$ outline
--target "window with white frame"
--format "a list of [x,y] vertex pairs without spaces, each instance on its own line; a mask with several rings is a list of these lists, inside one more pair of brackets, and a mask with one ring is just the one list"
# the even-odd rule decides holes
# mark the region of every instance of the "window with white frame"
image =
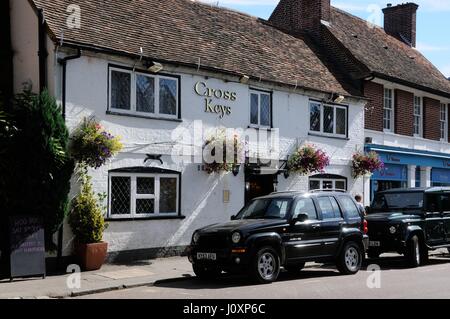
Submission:
[[260,127],[270,128],[271,126],[272,106],[271,103],[271,94],[266,92],[252,90],[250,93],[250,120],[251,126]]
[[310,180],[309,184],[309,188],[311,191],[316,190],[341,190],[346,191],[347,189],[347,181],[345,178],[333,177],[311,177]]
[[394,99],[393,94],[394,94],[392,89],[385,88],[384,90],[383,119],[383,127],[385,131],[392,132],[394,131]]
[[345,137],[347,136],[347,129],[348,125],[347,114],[347,107],[343,106],[331,105],[324,104],[314,101],[310,101],[310,131],[327,135],[333,135]]
[[442,141],[447,141],[448,139],[448,112],[447,105],[443,103],[441,103],[440,106],[440,137]]
[[179,175],[171,174],[118,173],[110,173],[109,180],[109,218],[141,218],[171,216],[177,216],[179,212]]
[[178,118],[179,103],[178,98],[179,83],[178,78],[162,75],[155,75],[137,72],[129,70],[111,67],[109,70],[109,110],[112,111],[127,114],[134,114],[152,117]]
[[422,137],[423,135],[423,109],[422,98],[417,96],[414,96],[414,135],[417,137]]

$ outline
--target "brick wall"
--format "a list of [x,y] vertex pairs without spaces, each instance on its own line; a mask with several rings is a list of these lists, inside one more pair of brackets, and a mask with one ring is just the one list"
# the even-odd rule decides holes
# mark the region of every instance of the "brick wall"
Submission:
[[424,125],[424,132],[423,137],[427,139],[435,140],[440,141],[440,101],[425,97],[423,100],[423,109],[424,115],[423,119]]
[[414,94],[412,93],[401,90],[395,90],[394,97],[395,95],[395,105],[394,109],[395,115],[395,133],[408,136],[413,136],[414,134],[413,121],[414,123]]
[[364,87],[364,94],[369,100],[369,101],[366,107],[365,116],[365,128],[368,129],[378,131],[383,131],[383,103],[384,89],[383,85],[372,82],[365,82]]

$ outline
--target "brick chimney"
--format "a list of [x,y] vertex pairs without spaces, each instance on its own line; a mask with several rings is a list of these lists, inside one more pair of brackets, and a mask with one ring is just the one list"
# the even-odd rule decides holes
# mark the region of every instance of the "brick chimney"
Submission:
[[320,31],[321,21],[330,21],[331,11],[331,7],[330,0],[281,0],[269,19],[270,22],[277,27],[293,32],[309,32],[316,34]]
[[401,5],[393,6],[389,3],[383,11],[384,15],[384,28],[387,33],[395,37],[401,41],[413,47],[416,47],[416,13],[419,6],[414,3],[406,3]]

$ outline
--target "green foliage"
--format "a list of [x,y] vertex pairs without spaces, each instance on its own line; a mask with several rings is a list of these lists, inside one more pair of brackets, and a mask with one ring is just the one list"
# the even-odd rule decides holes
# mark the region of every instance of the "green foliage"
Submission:
[[115,137],[104,129],[94,118],[87,119],[85,118],[78,128],[76,129],[71,138],[71,144],[70,148],[72,157],[79,163],[84,163],[90,167],[94,168],[98,168],[104,165],[107,160],[117,154],[123,147],[119,137]]
[[95,195],[92,186],[91,178],[87,173],[87,169],[83,166],[80,171],[81,187],[80,193],[72,200],[69,218],[69,223],[75,236],[77,242],[83,244],[98,243],[102,241],[104,231],[106,227],[103,215],[103,207],[99,205],[105,198],[103,194]]
[[70,181],[74,167],[73,162],[68,154],[68,132],[60,108],[53,97],[46,91],[39,95],[35,95],[29,91],[25,91],[15,97],[13,101],[3,108],[8,115],[1,114],[0,124],[0,229],[7,229],[8,216],[25,214],[42,216],[45,223],[47,249],[52,250],[56,247],[52,240],[52,236],[60,227],[68,211],[68,196],[70,189]]

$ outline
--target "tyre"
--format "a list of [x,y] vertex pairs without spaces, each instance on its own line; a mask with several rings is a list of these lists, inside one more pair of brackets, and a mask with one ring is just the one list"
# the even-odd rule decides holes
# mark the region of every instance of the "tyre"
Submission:
[[380,255],[380,252],[376,250],[372,249],[369,249],[367,253],[367,254],[370,260],[371,259],[378,259]]
[[253,257],[251,262],[249,271],[251,276],[257,283],[266,284],[276,281],[280,272],[280,259],[278,254],[273,248],[269,247],[264,247],[259,249]]
[[424,253],[422,250],[422,248],[419,237],[415,234],[408,242],[407,244],[406,259],[409,266],[413,268],[418,267],[424,262],[423,257],[424,257]]
[[336,264],[337,268],[341,274],[346,275],[352,275],[357,273],[360,269],[362,264],[363,256],[362,250],[360,246],[357,242],[350,241],[345,244],[339,256]]
[[193,264],[193,270],[196,276],[200,279],[214,279],[218,277],[219,277],[222,272],[221,270],[216,267],[211,266],[207,266],[195,264]]
[[284,266],[285,270],[289,272],[289,273],[296,274],[300,273],[303,268],[305,267],[305,263],[298,263],[300,264],[288,265]]

